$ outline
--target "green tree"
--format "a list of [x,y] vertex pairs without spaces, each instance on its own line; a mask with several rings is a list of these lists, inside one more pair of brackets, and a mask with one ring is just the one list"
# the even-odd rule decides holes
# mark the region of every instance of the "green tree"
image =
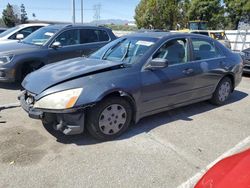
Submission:
[[135,10],[135,15],[134,17],[138,28],[144,28],[149,29],[147,28],[160,29],[167,29],[171,30],[176,28],[178,16],[179,16],[180,12],[178,8],[178,0],[141,0],[139,4],[137,6]]
[[8,3],[6,7],[7,8],[3,10],[2,14],[2,18],[4,22],[7,27],[14,27],[16,23],[17,18],[15,12],[14,14],[13,6]]
[[21,13],[20,18],[21,16],[21,22],[22,24],[27,23],[28,17],[27,16],[27,12],[26,12],[24,4],[21,4],[20,9],[21,7]]
[[248,20],[246,21],[250,22],[250,1],[248,0],[224,0],[225,6],[226,17],[227,23],[228,28],[233,29],[237,29],[238,25],[241,19],[242,20]]
[[222,5],[220,0],[192,0],[190,4],[190,7],[188,13],[189,20],[201,20],[208,21],[208,28],[211,29],[223,29],[224,27],[225,18],[224,17],[224,9]]

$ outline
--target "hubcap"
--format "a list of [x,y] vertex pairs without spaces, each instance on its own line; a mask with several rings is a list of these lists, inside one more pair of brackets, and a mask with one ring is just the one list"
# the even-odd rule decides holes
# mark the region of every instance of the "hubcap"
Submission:
[[122,106],[118,104],[112,104],[104,109],[101,114],[99,118],[99,127],[102,132],[103,133],[107,135],[112,135],[117,133],[121,130],[125,123],[127,118],[127,114],[125,108]]
[[230,83],[229,82],[225,82],[220,86],[219,91],[219,100],[222,102],[224,102],[228,97],[230,93],[230,88],[231,90]]

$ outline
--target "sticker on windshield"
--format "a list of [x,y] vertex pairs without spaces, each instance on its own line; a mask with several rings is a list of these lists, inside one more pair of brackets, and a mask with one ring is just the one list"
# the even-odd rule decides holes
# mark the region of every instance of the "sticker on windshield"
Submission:
[[50,32],[46,32],[45,35],[50,36],[50,37],[54,35],[54,33]]
[[147,41],[143,41],[139,40],[141,41],[136,42],[136,46],[137,45],[150,46],[154,44],[155,43]]

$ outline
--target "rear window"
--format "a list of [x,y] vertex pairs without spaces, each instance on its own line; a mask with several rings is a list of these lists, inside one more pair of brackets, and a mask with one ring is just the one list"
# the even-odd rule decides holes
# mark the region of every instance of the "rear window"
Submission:
[[106,31],[102,30],[88,29],[81,29],[80,37],[81,41],[81,44],[87,43],[100,42],[104,41],[108,41],[110,40],[109,36]]
[[214,33],[210,33],[210,36],[215,39],[218,40],[226,40],[227,39],[225,33],[221,32],[212,32]]
[[206,40],[200,39],[192,39],[192,43],[194,55],[194,60],[202,60],[206,59],[217,58],[222,56],[215,46],[214,43]]

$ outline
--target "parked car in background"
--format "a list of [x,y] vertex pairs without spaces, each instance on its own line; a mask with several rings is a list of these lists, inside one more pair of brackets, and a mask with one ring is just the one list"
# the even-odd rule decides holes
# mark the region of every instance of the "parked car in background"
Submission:
[[222,160],[215,164],[212,168],[207,171],[205,175],[201,178],[195,186],[195,188],[249,188],[250,186],[250,149],[249,149],[242,152],[228,157]]
[[212,38],[200,35],[184,33],[149,32],[147,33],[137,33],[122,37],[108,44],[86,58],[78,58],[63,61],[46,66],[28,75],[22,83],[24,90],[20,97],[22,108],[28,112],[31,118],[41,119],[44,124],[52,126],[66,134],[80,134],[86,127],[95,138],[103,140],[111,140],[123,133],[132,122],[137,122],[143,117],[174,108],[205,100],[209,100],[216,105],[223,105],[233,90],[241,82],[243,65],[240,55],[234,53]]
[[250,71],[250,48],[248,48],[246,49],[242,51],[241,50],[241,54],[244,64],[243,72],[246,73],[248,73],[249,75]]
[[1,33],[0,34],[0,44],[5,41],[5,42],[11,40],[19,40],[23,39],[35,31],[40,28],[48,25],[49,24],[39,23],[35,23],[33,24],[22,24],[15,27],[10,28]]
[[190,33],[192,33],[204,35],[209,36],[214,39],[219,41],[220,42],[225,46],[230,49],[231,49],[231,44],[227,37],[225,33],[225,31],[221,30],[190,30]]
[[7,30],[6,28],[0,28],[0,33],[1,33]]
[[51,25],[46,27],[41,28],[33,33],[23,40],[17,43],[11,43],[0,45],[0,81],[5,82],[9,82],[20,81],[29,73],[44,66],[44,65],[62,60],[78,57],[86,56],[108,43],[116,38],[110,29],[103,27],[88,26],[78,25]]

